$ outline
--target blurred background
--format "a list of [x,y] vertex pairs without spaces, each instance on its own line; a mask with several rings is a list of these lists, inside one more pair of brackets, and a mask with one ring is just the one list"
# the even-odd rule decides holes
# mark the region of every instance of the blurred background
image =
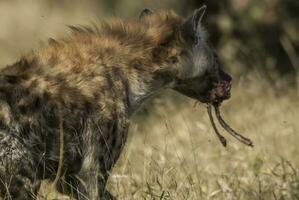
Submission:
[[[228,147],[224,149],[215,137],[203,105],[194,106],[195,102],[172,91],[161,93],[134,117],[127,146],[111,176],[109,188],[119,199],[299,199],[299,159],[298,155],[299,129],[299,74],[299,0],[127,0],[0,0],[0,68],[15,61],[26,52],[37,47],[41,41],[45,41],[49,38],[59,38],[67,36],[69,32],[65,25],[87,25],[107,17],[133,18],[137,16],[143,8],[149,8],[153,10],[170,9],[184,16],[190,15],[192,11],[205,3],[208,7],[204,22],[205,27],[209,33],[209,39],[217,51],[227,71],[233,76],[233,85],[232,98],[223,105],[223,116],[233,127],[254,140],[256,146],[252,149],[248,148],[228,137],[229,141]],[[45,196],[55,196],[53,192],[48,192],[45,185],[40,193]]]
[[0,23],[1,27],[0,36],[0,64],[4,65],[13,61],[21,54],[25,51],[37,45],[41,40],[45,40],[49,37],[62,37],[67,31],[65,24],[87,24],[92,22],[105,16],[132,17],[136,17],[143,8],[147,7],[154,10],[165,9],[171,9],[184,16],[191,14],[194,9],[199,7],[205,3],[208,7],[207,14],[205,17],[205,25],[210,34],[210,40],[221,56],[227,67],[238,77],[252,70],[257,70],[275,86],[280,86],[282,80],[288,79],[289,84],[294,85],[299,65],[298,50],[299,52],[299,39],[298,35],[299,23],[298,18],[299,12],[299,2],[295,0],[223,0],[219,1],[213,0],[104,0],[24,0],[0,0]]

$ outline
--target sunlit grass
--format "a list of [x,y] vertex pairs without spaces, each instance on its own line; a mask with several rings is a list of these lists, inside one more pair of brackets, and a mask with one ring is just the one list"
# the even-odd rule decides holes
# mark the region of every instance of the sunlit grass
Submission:
[[297,145],[299,128],[298,121],[298,94],[296,90],[285,91],[283,95],[277,96],[275,90],[268,87],[267,83],[259,82],[254,82],[249,79],[247,83],[240,83],[234,87],[232,99],[223,104],[223,115],[233,127],[252,139],[256,145],[253,149],[247,147],[228,136],[229,142],[227,149],[222,146],[214,134],[207,116],[204,105],[194,107],[194,101],[186,99],[177,106],[170,100],[163,100],[159,99],[160,103],[150,110],[148,115],[136,115],[134,120],[140,122],[132,124],[129,140],[121,159],[115,168],[111,177],[109,187],[120,199],[234,199],[294,199],[299,198],[298,153]]
[[[240,78],[239,82],[234,83],[232,98],[222,105],[223,116],[231,126],[254,141],[255,147],[250,149],[226,134],[229,143],[227,148],[223,148],[212,130],[204,105],[194,106],[194,101],[172,93],[162,95],[151,102],[152,106],[136,115],[133,120],[128,141],[120,159],[114,169],[109,180],[108,187],[111,192],[120,199],[190,199],[225,199],[232,200],[273,199],[290,200],[299,199],[299,177],[298,173],[299,161],[298,157],[299,125],[299,95],[298,90],[285,88],[274,89],[264,80],[262,75],[255,74]],[[76,1],[69,4],[49,4],[37,0],[23,1],[7,1],[0,1],[1,30],[0,35],[0,61],[1,67],[15,61],[20,55],[38,45],[39,41],[51,37],[58,38],[67,33],[65,24],[87,24],[98,16],[105,15],[104,9],[99,7],[96,14],[90,1]],[[234,46],[235,41],[231,37],[224,51],[219,53],[226,60],[230,59],[237,62],[234,51],[244,50],[243,43]],[[41,199],[68,199],[51,190],[51,184],[44,183],[41,188]],[[121,13],[132,17],[132,12],[124,0]],[[231,71],[241,71],[247,71],[240,67],[231,67]],[[163,1],[168,8],[170,1]],[[293,39],[298,35],[293,31]],[[253,63],[260,64],[259,60]],[[140,8],[145,6],[140,3]]]
[[[255,148],[247,147],[232,138],[221,129],[223,134],[227,136],[229,142],[227,148],[222,147],[211,127],[204,105],[194,106],[194,101],[181,96],[176,101],[168,97],[176,94],[171,93],[160,97],[152,101],[152,106],[141,112],[134,117],[125,149],[119,161],[115,167],[109,179],[108,188],[112,193],[120,199],[220,199],[236,200],[243,199],[299,199],[298,150],[297,146],[299,126],[298,122],[299,112],[298,91],[294,89],[287,91],[277,91],[261,80],[248,76],[245,81],[234,84],[232,99],[224,103],[222,108],[224,116],[231,126],[254,141]],[[48,199],[57,193],[47,191]]]

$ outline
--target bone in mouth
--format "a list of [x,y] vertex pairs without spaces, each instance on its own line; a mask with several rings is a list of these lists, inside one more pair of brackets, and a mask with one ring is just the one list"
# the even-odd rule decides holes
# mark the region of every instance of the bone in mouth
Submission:
[[217,137],[218,137],[223,146],[226,147],[227,143],[226,139],[220,134],[217,128],[213,118],[212,112],[212,108],[211,104],[208,104],[207,107],[208,114],[213,128]]
[[220,134],[215,124],[212,113],[212,106],[214,107],[216,116],[218,120],[218,121],[223,128],[225,130],[231,135],[239,141],[246,145],[253,147],[254,146],[252,141],[248,138],[245,137],[238,133],[234,130],[225,122],[221,116],[219,106],[220,108],[220,104],[216,103],[213,104],[209,103],[207,105],[207,109],[210,120],[213,128],[217,136],[224,147],[226,147],[227,143],[225,138]]

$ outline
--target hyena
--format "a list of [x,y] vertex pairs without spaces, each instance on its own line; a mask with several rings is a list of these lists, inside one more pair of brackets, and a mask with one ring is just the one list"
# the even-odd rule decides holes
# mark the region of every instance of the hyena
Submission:
[[[0,75],[0,199],[34,199],[41,180],[55,178],[59,164],[61,147],[63,147],[63,159],[61,163],[61,175],[69,187],[61,192],[72,191],[76,199],[116,199],[105,188],[109,173],[119,157],[127,138],[130,116],[148,99],[154,96],[159,90],[169,88],[202,102],[211,102],[215,96],[211,91],[221,82],[230,83],[231,77],[221,70],[216,54],[208,44],[206,33],[201,23],[206,7],[203,6],[187,18],[180,17],[172,11],[165,11],[153,12],[145,9],[137,19],[123,20],[117,20],[94,27],[69,27],[73,30],[69,37],[58,40],[51,39],[36,50],[28,53],[17,62],[2,69]],[[221,94],[216,94],[217,98],[229,98],[229,87],[225,87]]]

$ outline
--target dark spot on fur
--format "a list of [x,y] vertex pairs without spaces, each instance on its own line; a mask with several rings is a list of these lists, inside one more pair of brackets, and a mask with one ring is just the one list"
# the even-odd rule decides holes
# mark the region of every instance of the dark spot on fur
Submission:
[[106,72],[105,75],[107,83],[108,89],[109,91],[113,92],[114,88],[113,89],[114,86],[112,78],[110,74],[108,73],[110,72]]
[[20,82],[20,78],[18,76],[10,75],[6,75],[5,78],[7,82],[11,84],[15,84]]
[[[118,137],[117,136],[113,136],[111,144],[111,146],[114,150],[117,146],[115,145],[117,145]],[[113,135],[115,135],[114,133]]]
[[66,83],[65,75],[61,73],[55,76],[55,78],[57,83]]
[[140,60],[136,59],[135,59],[131,61],[130,61],[129,65],[136,69],[142,69],[142,62]]
[[126,108],[125,112],[127,112],[129,107],[130,107],[130,99],[129,95],[130,95],[128,79],[127,78],[123,71],[120,69],[115,67],[114,69],[113,67],[113,73],[114,77],[115,77],[120,80],[122,84],[122,88],[119,88],[121,97],[122,97],[122,102],[126,103],[125,104],[125,108]]
[[152,54],[152,58],[154,62],[160,62],[160,61],[162,50],[162,49],[157,47],[153,49]]

